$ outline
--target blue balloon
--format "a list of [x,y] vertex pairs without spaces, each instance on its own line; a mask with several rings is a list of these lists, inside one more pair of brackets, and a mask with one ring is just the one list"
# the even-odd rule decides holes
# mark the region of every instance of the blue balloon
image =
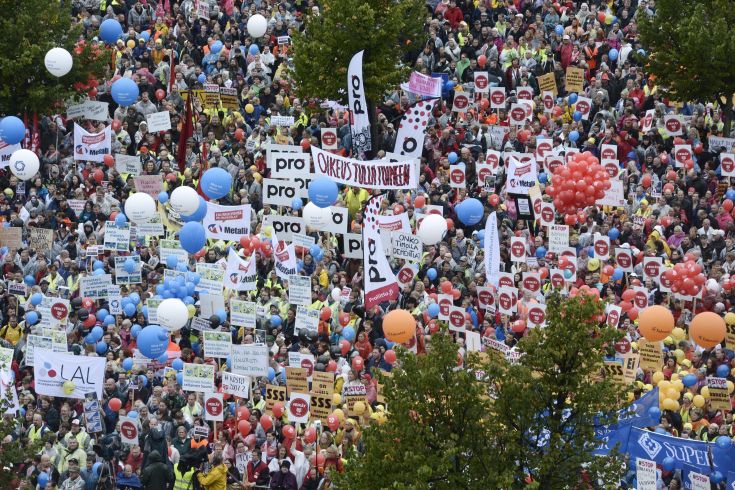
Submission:
[[580,135],[578,131],[574,130],[575,131],[571,131],[568,137],[570,141],[575,142],[579,139]]
[[268,380],[272,382],[275,379],[276,375],[274,368],[270,367],[268,369],[268,376],[267,374]]
[[547,252],[547,249],[543,246],[541,246],[536,249],[535,254],[536,258],[540,259],[545,257]]
[[452,164],[456,163],[458,159],[458,156],[456,152],[450,152],[448,155],[448,161]]
[[9,145],[14,145],[21,142],[25,137],[26,128],[22,120],[15,116],[8,116],[0,120],[0,138]]
[[608,52],[608,56],[611,61],[615,61],[618,59],[619,53],[617,49],[613,48]]
[[89,335],[85,336],[84,339],[84,343],[87,344],[91,345],[96,343],[96,341],[90,333]]
[[573,272],[569,269],[565,269],[563,273],[565,279],[571,279],[573,275]]
[[178,260],[177,256],[173,255],[169,255],[166,259],[166,263],[167,267],[171,269],[175,269],[178,262]]
[[124,263],[123,266],[124,270],[129,274],[130,274],[134,273],[136,266],[136,265],[135,261],[131,258],[127,258]]
[[30,287],[34,286],[36,283],[35,278],[31,275],[26,275],[24,279],[25,284]]
[[105,265],[104,262],[103,262],[99,260],[95,260],[93,263],[93,269],[96,270],[100,269],[104,269]]
[[109,44],[115,43],[123,34],[123,30],[121,25],[118,20],[112,19],[108,19],[103,21],[100,27],[99,37],[105,42]]
[[347,340],[350,342],[353,342],[355,338],[356,333],[353,327],[351,326],[347,326],[343,328],[342,332],[342,336]]
[[620,231],[616,228],[611,228],[608,232],[608,236],[610,240],[616,240],[618,239],[620,235]]
[[40,293],[35,293],[31,296],[30,300],[31,304],[35,306],[39,305],[42,301],[44,296]]
[[124,227],[128,220],[127,220],[126,216],[122,213],[118,213],[116,217],[115,218],[115,225],[118,227]]
[[172,368],[176,370],[176,371],[180,371],[184,368],[184,363],[182,359],[181,358],[177,358],[172,361]]
[[570,104],[574,104],[576,103],[578,99],[578,95],[576,93],[572,93],[568,96],[568,100]]
[[138,418],[139,414],[137,411],[133,410],[132,410],[127,413],[127,415],[128,417],[133,418]]
[[548,180],[548,177],[546,173],[545,172],[541,172],[540,174],[539,172],[538,178],[539,182],[543,184],[546,184]]
[[109,313],[107,309],[101,308],[103,309],[98,310],[95,316],[99,321],[103,321],[105,317],[109,315]]
[[655,421],[659,421],[659,420],[661,416],[661,411],[658,406],[653,406],[649,408],[648,413],[649,417],[655,420]]
[[667,457],[662,461],[662,466],[665,471],[673,471],[675,468],[676,464],[676,460],[672,457]]
[[33,311],[29,311],[26,315],[25,318],[26,318],[26,322],[30,325],[35,325],[39,320],[39,316],[37,312]]
[[724,476],[720,471],[716,470],[710,474],[710,482],[716,484],[718,484],[724,480]]
[[37,481],[40,489],[45,489],[49,481],[49,477],[47,473],[43,472],[40,472],[38,476]]
[[477,198],[467,198],[455,207],[458,219],[464,224],[468,226],[472,226],[480,222],[484,215],[484,206]]
[[186,216],[181,216],[182,221],[187,222],[193,222],[202,221],[206,215],[207,211],[207,203],[205,199],[199,196],[200,203],[196,211],[192,215]]
[[456,82],[450,80],[445,83],[444,86],[444,88],[448,91],[449,91],[453,90],[456,86]]
[[158,195],[158,201],[163,204],[165,204],[169,199],[168,193],[164,191],[161,191]]
[[697,382],[697,376],[693,374],[690,373],[681,378],[683,383],[685,387],[689,387],[694,386]]
[[727,199],[734,200],[735,202],[735,189],[728,189],[725,195]]
[[722,436],[717,437],[716,442],[717,446],[724,449],[730,447],[732,444],[732,439],[729,437],[724,435]]
[[140,351],[143,355],[151,359],[156,359],[166,352],[169,342],[167,332],[161,327],[157,325],[149,325],[140,332],[137,338],[137,344]]
[[280,316],[278,315],[272,315],[270,321],[271,326],[274,327],[278,327],[282,324],[282,320]]
[[222,168],[215,167],[207,170],[203,175],[201,179],[201,188],[203,193],[208,197],[212,199],[218,199],[227,195],[231,190],[233,179],[229,172]]
[[260,49],[259,48],[256,44],[252,44],[249,48],[249,53],[251,56],[255,56],[260,53]]
[[183,374],[184,373],[180,372],[176,374],[176,379],[179,386],[183,386]]
[[206,81],[206,75],[203,73],[201,73],[197,78],[198,82],[204,84]]
[[228,320],[227,319],[227,313],[225,309],[219,309],[215,311],[215,315],[219,318],[220,322],[223,323]]
[[314,245],[312,245],[309,250],[310,255],[315,256],[320,255],[322,252],[322,250],[320,246],[316,244]]
[[440,312],[440,308],[438,304],[436,303],[431,303],[427,308],[428,315],[432,318],[436,318]]
[[182,272],[187,272],[188,270],[188,265],[186,264],[187,263],[181,262],[177,264],[176,269],[177,271]]
[[647,56],[646,55],[646,51],[643,49],[638,49],[637,52],[637,54],[643,57]]
[[216,54],[220,52],[223,48],[223,44],[220,40],[216,40],[210,47],[210,51],[212,54]]
[[138,293],[134,292],[128,296],[129,300],[133,302],[134,305],[136,305],[140,303],[140,297]]
[[163,364],[167,363],[168,359],[168,354],[166,353],[162,354],[157,360],[159,363]]
[[150,40],[150,34],[149,32],[144,30],[140,34],[141,38],[143,38],[146,43]]
[[199,222],[189,222],[182,227],[179,233],[180,242],[183,249],[192,254],[199,252],[206,245],[206,233],[204,227]]
[[97,354],[102,355],[103,355],[107,352],[108,346],[105,342],[98,342],[95,348]]
[[291,207],[292,209],[297,211],[303,208],[303,202],[301,198],[297,197],[296,197],[292,200]]
[[93,275],[98,276],[105,275],[105,270],[103,269],[96,269],[93,271]]
[[104,333],[104,329],[100,326],[94,326],[90,332],[90,334],[95,341],[98,341],[103,337]]
[[136,314],[137,310],[135,305],[128,303],[123,308],[124,315],[128,317],[132,317]]
[[320,177],[311,181],[308,188],[308,196],[310,201],[320,208],[325,208],[334,204],[337,199],[339,190],[337,184],[332,179],[325,177]]
[[729,367],[725,364],[721,364],[723,365],[718,366],[716,370],[717,377],[724,378],[725,378],[729,375],[730,371]]
[[578,122],[578,121],[582,120],[583,116],[582,112],[578,110],[575,110],[573,113],[573,120]]
[[563,35],[564,29],[565,28],[561,25],[556,25],[555,28],[555,33],[560,36]]
[[199,355],[201,353],[201,349],[199,343],[197,342],[193,342],[191,346],[192,349],[196,355]]
[[623,277],[624,273],[622,269],[618,267],[617,269],[616,267],[612,276],[612,279],[615,281],[621,280]]
[[431,268],[427,270],[427,277],[432,281],[436,279],[438,275],[437,271],[435,268]]
[[134,338],[138,338],[137,337],[142,330],[142,328],[140,325],[136,324],[131,328],[131,334]]
[[126,107],[135,103],[139,95],[139,87],[131,78],[120,78],[112,84],[111,93],[114,101],[121,106]]

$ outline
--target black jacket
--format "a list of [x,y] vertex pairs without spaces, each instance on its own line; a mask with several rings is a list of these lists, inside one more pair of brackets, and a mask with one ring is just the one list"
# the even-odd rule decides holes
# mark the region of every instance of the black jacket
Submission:
[[141,479],[144,490],[164,490],[170,487],[168,485],[173,485],[175,481],[174,475],[171,467],[161,461],[161,454],[157,451],[152,451],[148,457],[148,462],[142,473]]

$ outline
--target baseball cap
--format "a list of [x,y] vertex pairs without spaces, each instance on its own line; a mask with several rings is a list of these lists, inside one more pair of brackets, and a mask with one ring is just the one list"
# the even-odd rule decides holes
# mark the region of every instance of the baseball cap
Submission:
[[80,423],[79,419],[73,419],[71,423],[73,425],[80,425]]
[[563,40],[570,40],[570,36],[568,35],[564,35],[563,38]]

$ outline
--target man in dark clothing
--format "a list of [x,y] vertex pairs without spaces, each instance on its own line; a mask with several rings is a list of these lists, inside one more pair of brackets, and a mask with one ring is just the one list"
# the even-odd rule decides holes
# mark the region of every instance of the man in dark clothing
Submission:
[[147,456],[144,462],[144,466],[150,464],[153,454],[157,453],[159,458],[158,461],[168,462],[168,449],[165,434],[162,428],[160,427],[157,419],[151,418],[149,421],[149,430],[145,438],[144,448],[144,452]]
[[168,485],[174,483],[174,476],[172,470],[169,466],[162,462],[161,455],[158,451],[154,450],[149,454],[147,463],[142,473],[141,481],[142,481],[144,490],[160,490],[168,488]]
[[298,490],[298,486],[296,476],[290,472],[290,462],[287,460],[283,460],[280,465],[280,471],[272,473],[271,477],[270,488],[273,490]]

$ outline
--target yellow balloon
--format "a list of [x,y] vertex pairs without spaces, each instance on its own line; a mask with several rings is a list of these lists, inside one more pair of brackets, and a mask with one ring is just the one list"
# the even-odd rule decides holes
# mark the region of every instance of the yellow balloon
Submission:
[[631,342],[631,348],[633,351],[637,351],[638,350],[638,346],[637,342]]
[[342,422],[345,420],[345,415],[344,413],[340,408],[336,409],[331,413],[335,416]]
[[627,401],[628,403],[632,403],[633,402],[635,398],[634,397],[634,393],[632,392],[627,392]]
[[263,232],[266,238],[271,238],[273,230],[272,226],[268,226],[264,228]]
[[665,392],[667,389],[671,387],[671,382],[667,380],[664,379],[657,383],[658,389]]
[[672,386],[666,390],[666,397],[671,399],[674,400],[678,400],[678,399],[680,395],[679,391],[674,387]]
[[672,383],[673,388],[680,392],[680,393],[684,391],[685,387],[682,381],[680,380],[676,380],[676,381]]
[[677,411],[679,410],[679,405],[678,401],[671,399],[668,399],[664,400],[662,405],[664,409],[668,410]]
[[332,404],[333,406],[337,406],[341,405],[342,399],[340,394],[338,393],[334,393],[332,397]]
[[672,373],[670,379],[670,380],[673,384],[673,382],[679,380],[679,374],[677,373]]
[[253,174],[254,179],[259,183],[261,183],[262,179],[262,175],[259,173],[257,172]]
[[728,380],[727,382],[726,380],[728,392],[730,394],[732,394],[735,389],[735,384],[733,384],[733,382]]
[[685,353],[680,349],[676,349],[674,352],[675,357],[676,355],[677,363],[679,363],[685,359]]
[[353,410],[357,415],[361,415],[365,412],[366,408],[366,407],[365,403],[361,401],[357,401],[353,406]]
[[699,408],[703,407],[705,403],[705,398],[701,395],[695,395],[693,398],[692,402],[694,406]]
[[245,110],[248,114],[252,114],[254,111],[254,107],[252,104],[248,103],[245,107]]
[[679,341],[684,339],[686,335],[685,331],[681,328],[680,327],[676,327],[672,330],[671,335],[675,340]]
[[735,313],[731,312],[728,312],[724,317],[726,324],[731,325],[735,324]]
[[194,317],[196,313],[196,308],[194,305],[191,304],[187,305],[188,315],[188,316],[190,319]]
[[126,44],[128,48],[132,49],[135,48],[136,44],[134,40],[130,39],[132,40],[128,40]]
[[661,387],[660,384],[661,381],[664,380],[664,374],[660,371],[656,371],[652,376],[652,383]]
[[709,388],[706,386],[702,387],[702,388],[700,392],[703,397],[705,398],[709,398],[710,396]]
[[653,387],[652,384],[646,384],[644,387],[645,391],[647,392],[652,391]]
[[62,386],[63,390],[66,395],[71,395],[74,391],[75,387],[75,383],[70,380],[68,380],[64,382]]

